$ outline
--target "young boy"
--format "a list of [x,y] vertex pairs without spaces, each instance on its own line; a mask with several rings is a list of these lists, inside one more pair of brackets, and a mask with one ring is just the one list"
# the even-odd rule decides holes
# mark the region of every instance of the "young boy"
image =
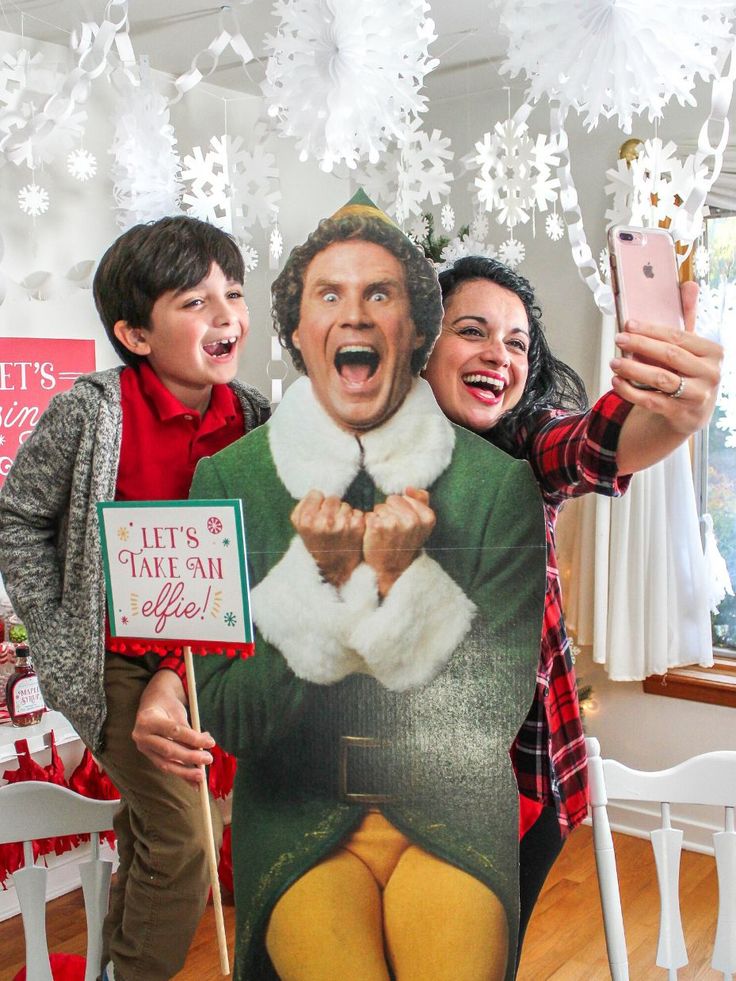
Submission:
[[268,403],[259,392],[234,380],[250,322],[243,294],[244,265],[235,241],[217,228],[188,217],[172,217],[129,229],[104,254],[94,280],[94,300],[107,334],[125,366],[81,377],[72,389],[55,397],[19,453],[0,494],[0,568],[14,608],[26,626],[46,704],[64,713],[106,769],[125,801],[116,823],[120,862],[104,933],[104,963],[111,959],[116,981],[166,981],[180,969],[207,898],[208,881],[196,784],[201,774],[191,764],[210,761],[211,737],[191,730],[180,698],[170,696],[170,689],[181,691],[179,659],[172,653],[153,653],[143,645],[111,643],[106,620],[104,583],[95,504],[105,500],[186,499],[195,465],[269,418]]

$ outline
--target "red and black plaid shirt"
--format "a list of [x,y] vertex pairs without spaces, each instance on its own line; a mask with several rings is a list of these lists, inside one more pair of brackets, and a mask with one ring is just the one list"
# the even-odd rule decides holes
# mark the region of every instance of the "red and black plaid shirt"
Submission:
[[609,391],[586,413],[572,414],[559,410],[542,411],[533,426],[520,430],[515,455],[530,462],[544,499],[548,553],[546,598],[536,690],[532,707],[510,750],[521,794],[557,808],[562,834],[566,834],[586,818],[588,801],[586,755],[573,666],[563,616],[559,575],[555,549],[555,524],[560,509],[566,500],[591,492],[618,497],[628,488],[630,476],[617,476],[615,456],[621,427],[632,405]]

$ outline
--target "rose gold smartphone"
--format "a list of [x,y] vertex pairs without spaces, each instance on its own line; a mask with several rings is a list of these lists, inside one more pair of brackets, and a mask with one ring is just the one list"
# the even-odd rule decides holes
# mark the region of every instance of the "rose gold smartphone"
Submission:
[[[628,319],[684,329],[684,321],[680,295],[678,272],[674,242],[668,229],[642,228],[616,225],[609,229],[608,238],[611,269],[611,282],[614,295],[619,328],[622,332]],[[632,356],[624,351],[622,356]]]

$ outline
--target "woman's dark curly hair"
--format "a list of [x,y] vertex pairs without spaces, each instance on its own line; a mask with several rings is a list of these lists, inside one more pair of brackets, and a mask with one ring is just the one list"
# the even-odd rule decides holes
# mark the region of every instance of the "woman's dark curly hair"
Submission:
[[498,260],[477,256],[467,256],[456,260],[452,266],[441,273],[439,277],[443,300],[445,304],[463,283],[473,280],[487,280],[513,292],[522,302],[526,311],[530,332],[528,355],[528,376],[522,397],[517,405],[503,415],[493,428],[483,435],[491,442],[512,453],[517,449],[517,434],[520,428],[525,426],[539,410],[560,408],[583,412],[589,406],[583,381],[575,371],[553,355],[549,347],[541,320],[541,308],[536,302],[533,288],[528,280]]
[[385,219],[357,214],[323,220],[304,244],[293,249],[284,268],[272,285],[272,317],[281,345],[289,352],[296,368],[305,372],[305,366],[301,355],[292,342],[292,335],[299,325],[300,311],[304,279],[308,265],[317,254],[336,242],[359,240],[381,245],[403,265],[412,318],[417,333],[423,337],[423,344],[413,352],[411,366],[416,375],[425,365],[432,347],[440,331],[442,319],[442,301],[436,273],[432,264],[398,227]]

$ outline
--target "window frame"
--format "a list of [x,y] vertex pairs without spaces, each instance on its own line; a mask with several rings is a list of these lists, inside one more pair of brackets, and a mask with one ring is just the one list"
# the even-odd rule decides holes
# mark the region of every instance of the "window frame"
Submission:
[[[714,661],[713,667],[704,667],[696,665],[671,669],[663,675],[651,675],[641,684],[646,693],[736,708],[736,651],[714,645],[712,649]],[[690,444],[694,486],[702,535],[702,517],[706,513],[707,495],[708,432],[707,427],[693,436]],[[736,212],[713,209],[712,218],[733,217],[736,221]],[[690,269],[684,277],[689,278]]]

